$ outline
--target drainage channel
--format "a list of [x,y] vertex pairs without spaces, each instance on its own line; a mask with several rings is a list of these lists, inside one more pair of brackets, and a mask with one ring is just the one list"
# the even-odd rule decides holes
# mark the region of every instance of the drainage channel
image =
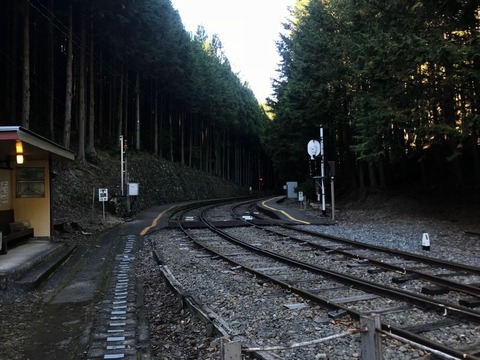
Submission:
[[123,252],[116,256],[111,282],[95,321],[95,327],[91,338],[92,342],[87,355],[87,359],[137,359],[141,353],[137,353],[140,347],[137,343],[142,337],[142,331],[138,329],[141,322],[137,314],[137,309],[144,296],[137,296],[137,293],[141,293],[141,287],[136,284],[135,269],[135,249],[136,235],[127,235]]

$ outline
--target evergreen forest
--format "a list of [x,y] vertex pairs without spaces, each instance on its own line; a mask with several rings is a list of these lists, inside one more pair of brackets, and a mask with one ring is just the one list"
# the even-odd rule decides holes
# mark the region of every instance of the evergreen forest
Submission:
[[324,128],[325,161],[335,161],[335,173],[339,186],[348,189],[386,188],[401,185],[440,189],[478,187],[480,178],[479,137],[480,113],[480,4],[478,0],[297,0],[291,21],[284,26],[286,30],[277,46],[282,60],[275,86],[276,99],[270,100],[269,105],[276,114],[267,140],[278,177],[284,177],[297,172],[299,180],[309,179],[311,172],[318,173],[318,160],[311,161],[307,153],[307,141],[319,138],[320,125]]
[[[344,190],[386,188],[401,184],[429,187],[477,187],[480,180],[479,128],[480,122],[480,5],[478,0],[297,0],[276,43],[281,58],[271,96],[265,104],[259,104],[249,86],[234,73],[224,52],[220,37],[201,27],[193,34],[186,32],[179,15],[168,0],[5,0],[0,5],[0,124],[22,126],[75,151],[79,163],[95,162],[96,149],[124,146],[130,151],[146,151],[159,157],[205,171],[254,190],[268,188],[280,191],[286,180],[312,185],[311,177],[320,175],[320,156],[312,160],[307,153],[307,143],[312,139],[319,140],[319,129],[323,129],[324,163],[334,165],[336,184]],[[325,176],[333,176],[333,167],[326,166]],[[125,142],[118,144],[121,135]]]
[[258,177],[273,173],[261,142],[261,137],[270,120],[250,89],[232,70],[218,35],[210,35],[200,26],[194,35],[186,31],[177,12],[168,0],[7,0],[0,3],[0,124],[21,126],[54,141],[75,152],[78,161],[85,164],[95,163],[97,149],[105,149],[135,151],[145,151],[165,159],[207,172],[246,187],[258,187]]

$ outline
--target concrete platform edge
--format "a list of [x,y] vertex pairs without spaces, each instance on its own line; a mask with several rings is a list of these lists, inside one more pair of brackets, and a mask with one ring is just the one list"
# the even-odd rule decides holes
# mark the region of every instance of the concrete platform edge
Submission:
[[57,243],[46,251],[40,253],[25,262],[21,265],[11,269],[4,271],[0,272],[0,276],[14,277],[17,279],[21,277],[32,268],[40,263],[46,259],[52,254],[58,251],[62,247],[66,245],[63,243]]
[[[30,290],[37,287],[41,284],[57,269],[70,257],[77,248],[75,245],[70,245],[64,244],[63,251],[53,257],[51,261],[47,262],[38,272],[32,274],[32,276],[19,281],[18,280],[18,284]],[[48,259],[48,256],[45,258]]]

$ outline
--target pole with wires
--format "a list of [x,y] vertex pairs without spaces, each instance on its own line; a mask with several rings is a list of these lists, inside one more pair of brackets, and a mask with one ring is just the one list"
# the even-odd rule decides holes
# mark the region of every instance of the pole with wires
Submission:
[[326,208],[325,187],[325,162],[324,149],[323,128],[321,124],[320,129],[320,147],[321,169],[321,189],[322,211],[322,215],[326,217]]

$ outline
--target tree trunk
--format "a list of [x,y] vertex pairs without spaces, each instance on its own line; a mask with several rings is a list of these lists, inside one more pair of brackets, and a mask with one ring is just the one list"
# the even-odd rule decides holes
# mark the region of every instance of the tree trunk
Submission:
[[63,144],[65,148],[70,148],[71,127],[72,117],[72,104],[73,72],[73,15],[72,6],[70,3],[69,8],[69,29],[67,49],[66,78],[66,86],[65,109],[64,129],[63,134]]
[[204,157],[204,149],[205,145],[204,130],[204,121],[200,120],[198,131],[199,133],[199,149],[198,153],[199,159],[199,165],[198,169],[201,170],[205,170],[203,169]]
[[240,164],[239,147],[239,143],[238,138],[239,137],[235,136],[234,141],[234,182],[238,184],[239,184],[240,180],[240,172],[239,174],[240,168]]
[[230,156],[231,146],[231,138],[229,135],[227,138],[227,142],[226,159],[226,171],[227,175],[226,180],[231,181],[232,177],[231,176],[230,170],[231,172],[230,165]]
[[89,66],[89,104],[88,127],[88,139],[86,152],[91,156],[96,156],[95,146],[94,142],[95,142],[95,88],[94,63],[94,50],[93,27],[93,3],[91,3],[90,28],[90,43]]
[[160,106],[159,123],[158,128],[159,126],[158,134],[159,140],[162,140],[162,141],[159,142],[159,146],[158,153],[159,157],[163,157],[163,132],[164,125],[165,105],[165,99],[164,95],[161,95],[160,102]]
[[179,116],[179,132],[181,147],[180,152],[181,150],[181,164],[184,165],[185,165],[185,146],[184,127],[184,115],[182,114],[180,115]]
[[212,170],[211,163],[212,158],[211,155],[211,130],[210,123],[206,123],[205,148],[206,153],[205,157],[205,160],[206,164],[205,171],[210,174],[212,173],[211,168]]
[[154,132],[153,137],[154,135],[153,144],[153,149],[154,155],[158,156],[159,152],[158,151],[158,135],[159,137],[158,128],[158,119],[159,121],[158,112],[158,85],[157,80],[155,80],[154,103],[154,124],[153,128]]
[[[112,126],[113,118],[112,120],[113,114],[113,102],[114,104],[113,97],[113,89],[114,85],[115,77],[113,70],[113,67],[110,63],[109,79],[110,79],[109,83],[108,94],[108,115],[107,134],[107,138],[111,138],[110,137],[112,133],[112,129],[113,125]],[[112,57],[110,53],[110,61],[112,61]]]
[[129,108],[129,86],[128,88],[129,80],[129,74],[127,70],[125,85],[125,101],[124,99],[125,105],[124,118],[123,123],[124,121],[124,132],[123,134],[125,139],[129,138],[128,137],[128,118],[129,112],[128,114]]
[[136,124],[135,130],[136,136],[136,150],[140,150],[140,94],[139,75],[139,71],[137,68],[136,79],[135,91],[136,101],[136,120],[135,118]]
[[382,188],[386,188],[386,184],[385,167],[385,163],[384,158],[382,155],[378,160],[377,164],[378,164],[379,175],[380,187]]
[[48,117],[49,133],[50,139],[54,140],[54,95],[55,91],[54,84],[54,77],[55,73],[54,68],[54,47],[53,24],[53,0],[50,0],[49,21],[50,21],[49,28],[49,64],[48,93]]
[[368,171],[370,184],[370,188],[377,188],[378,186],[374,163],[370,162],[368,162]]
[[193,153],[193,144],[194,128],[194,124],[193,115],[190,115],[190,126],[188,127],[189,135],[189,148],[188,161],[188,165],[191,169],[193,165],[193,163],[192,165]]
[[228,178],[227,171],[227,164],[228,144],[228,137],[226,129],[224,129],[222,134],[223,138],[222,143],[222,178],[226,180]]
[[[456,95],[455,88],[454,71],[454,67],[452,63],[445,64],[445,79],[444,92],[441,107],[442,105],[442,112],[445,117],[444,122],[453,128],[456,128],[456,117],[457,119],[455,101]],[[459,141],[455,135],[451,135],[448,139],[448,141],[452,156],[451,162],[453,174],[455,179],[455,184],[458,188],[464,186],[464,179],[462,170],[457,149],[458,143]]]
[[25,1],[24,13],[23,42],[23,93],[22,110],[22,114],[21,123],[24,128],[29,129],[30,125],[30,59],[29,61],[30,53],[29,27],[30,13],[30,7],[29,2]]
[[220,176],[220,165],[219,161],[220,155],[220,144],[221,140],[220,136],[221,134],[217,131],[216,130],[214,137],[214,141],[212,145],[213,149],[213,159],[212,159],[214,163],[213,166],[213,171],[216,176]]
[[365,169],[365,163],[362,159],[357,162],[358,166],[358,170],[359,182],[358,182],[361,193],[365,193],[366,189],[365,180],[365,172],[364,167]]
[[17,119],[17,77],[16,75],[18,70],[15,65],[18,61],[18,24],[18,16],[12,4],[9,20],[11,21],[9,28],[10,29],[9,46],[9,51],[10,57],[14,60],[11,62],[7,62],[6,72],[7,84],[7,89],[9,89],[6,94],[7,98],[6,99],[7,113],[11,120]]
[[98,98],[99,100],[98,104],[97,115],[97,136],[99,139],[103,139],[103,88],[104,84],[103,79],[103,52],[101,49],[100,51],[99,75]]
[[473,164],[475,180],[478,183],[480,180],[480,157],[478,147],[478,142],[479,140],[478,131],[475,123],[472,133],[473,143]]
[[79,135],[79,139],[77,159],[80,163],[86,163],[85,150],[86,121],[85,84],[85,57],[86,39],[85,16],[84,11],[82,8],[81,21],[81,44],[80,48],[79,71]]
[[170,161],[174,161],[173,141],[173,133],[172,114],[173,109],[170,109],[169,116],[169,139],[170,157]]

